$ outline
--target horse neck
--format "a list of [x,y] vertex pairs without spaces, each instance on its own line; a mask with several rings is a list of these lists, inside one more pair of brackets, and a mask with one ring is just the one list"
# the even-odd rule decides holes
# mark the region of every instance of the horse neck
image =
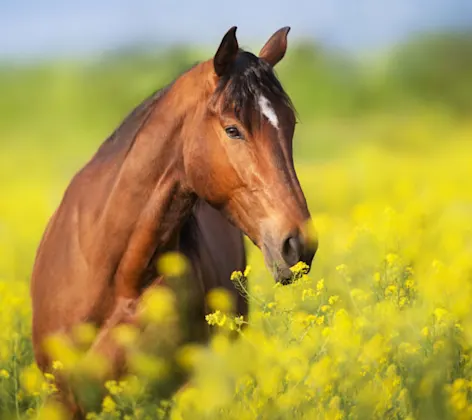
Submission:
[[168,183],[167,179],[172,179],[179,184],[184,193],[189,191],[185,174],[185,143],[195,131],[192,125],[192,120],[195,115],[204,104],[202,100],[207,94],[207,85],[201,81],[206,77],[208,64],[206,62],[196,66],[178,78],[172,85],[162,99],[155,106],[148,121],[143,128],[138,136],[137,145],[143,160],[147,160],[150,164],[149,172],[155,175],[148,178],[152,184]]
[[[199,79],[201,69],[196,68],[180,77],[154,106],[149,117],[137,134],[131,148],[127,151],[114,182],[106,204],[103,209],[101,221],[108,227],[103,231],[130,231],[135,225],[143,225],[143,230],[152,231],[153,236],[159,238],[157,248],[167,247],[173,240],[189,214],[197,198],[187,185],[184,164],[184,137],[198,104],[198,98],[205,93],[200,91],[203,85]],[[152,224],[152,228],[144,227]]]

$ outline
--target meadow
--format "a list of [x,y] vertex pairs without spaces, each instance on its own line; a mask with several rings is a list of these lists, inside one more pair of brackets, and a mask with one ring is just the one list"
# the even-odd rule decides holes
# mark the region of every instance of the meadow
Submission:
[[[215,312],[206,318],[216,333],[207,347],[193,346],[179,349],[177,363],[192,374],[190,385],[173,400],[159,399],[159,386],[170,372],[165,359],[138,346],[135,329],[121,328],[115,337],[128,349],[132,373],[120,382],[106,382],[106,393],[87,417],[91,419],[456,419],[472,419],[472,191],[471,187],[472,125],[466,96],[467,86],[457,91],[456,102],[410,95],[406,101],[395,82],[371,64],[363,76],[345,71],[346,66],[315,54],[305,46],[288,55],[278,74],[301,114],[294,145],[296,166],[321,244],[309,275],[301,264],[293,268],[295,281],[287,287],[274,284],[262,262],[260,252],[248,243],[250,254],[249,268],[231,277],[252,304],[249,319],[234,318],[228,297],[217,290],[208,297]],[[80,168],[131,107],[194,60],[206,56],[197,51],[179,51],[153,60],[144,55],[129,59],[117,57],[95,63],[48,63],[25,68],[0,68],[0,190],[0,419],[62,419],[60,408],[45,401],[55,390],[52,376],[42,377],[33,361],[30,337],[31,321],[29,278],[36,248],[46,224],[72,175]],[[82,364],[80,357],[96,333],[92,325],[85,325],[75,331],[82,347],[74,348],[59,339],[50,342],[57,373],[73,373],[91,379],[104,367],[101,359]],[[177,312],[174,294],[154,291],[143,304],[143,323],[161,331],[171,327]],[[177,276],[186,264],[174,255],[164,261],[169,274]],[[451,102],[461,106],[458,116]],[[236,330],[237,340],[229,339]]]

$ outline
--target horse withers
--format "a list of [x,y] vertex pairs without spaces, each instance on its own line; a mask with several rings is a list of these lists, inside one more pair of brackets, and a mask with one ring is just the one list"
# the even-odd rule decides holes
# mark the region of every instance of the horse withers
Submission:
[[69,335],[75,326],[85,322],[94,324],[100,331],[91,351],[106,354],[117,372],[121,372],[122,362],[107,339],[107,331],[130,318],[145,289],[163,279],[156,266],[157,259],[168,251],[180,251],[191,263],[193,301],[198,302],[188,319],[193,340],[206,339],[205,318],[205,295],[214,287],[226,288],[236,299],[238,313],[247,315],[247,305],[230,280],[231,272],[245,269],[246,261],[243,233],[262,251],[266,263],[277,282],[288,283],[291,278],[290,267],[302,260],[310,267],[318,244],[306,238],[304,227],[311,216],[293,164],[292,145],[296,116],[291,102],[272,69],[286,55],[288,27],[282,28],[273,34],[257,56],[239,48],[234,26],[224,36],[214,57],[191,68],[169,85],[143,101],[102,145],[93,157],[73,178],[46,229],[38,249],[32,276],[31,291],[33,310],[33,342],[36,361],[42,372],[50,371],[52,361],[43,345],[45,338],[56,333]]

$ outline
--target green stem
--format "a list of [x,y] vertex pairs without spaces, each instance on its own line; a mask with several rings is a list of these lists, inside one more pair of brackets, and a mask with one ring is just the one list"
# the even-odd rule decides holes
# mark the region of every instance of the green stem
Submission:
[[13,354],[12,358],[13,362],[13,371],[15,390],[15,406],[16,416],[18,420],[22,419],[21,418],[20,416],[19,405],[18,397],[19,387],[18,381],[19,381],[18,377],[17,362],[17,354],[16,356],[17,348],[17,338],[16,333],[13,340]]

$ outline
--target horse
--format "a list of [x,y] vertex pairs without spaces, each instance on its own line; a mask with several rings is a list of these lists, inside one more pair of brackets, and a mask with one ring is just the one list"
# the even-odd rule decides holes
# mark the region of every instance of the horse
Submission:
[[[245,235],[258,247],[275,281],[287,284],[292,277],[291,267],[302,260],[310,268],[318,246],[318,241],[308,238],[305,227],[311,216],[294,165],[292,147],[297,118],[295,108],[276,75],[274,68],[285,56],[290,27],[282,27],[268,39],[257,56],[240,48],[236,36],[237,27],[233,26],[224,35],[213,57],[194,65],[165,87],[155,92],[136,107],[101,145],[86,165],[76,173],[65,190],[61,201],[47,224],[36,253],[31,280],[32,322],[32,337],[35,360],[42,373],[49,372],[53,361],[45,349],[44,340],[53,334],[71,335],[73,328],[83,322],[93,323],[100,331],[89,351],[106,355],[117,376],[124,364],[107,335],[112,327],[126,323],[135,313],[137,303],[149,287],[166,282],[155,261],[167,252],[179,251],[190,260],[192,279],[191,286],[195,304],[188,312],[191,340],[207,340],[205,295],[214,287],[225,288],[237,300],[237,313],[247,316],[249,306],[230,280],[231,273],[246,267]],[[80,409],[69,395],[62,400],[73,415],[80,419]],[[59,395],[66,395],[66,389],[59,388]]]

